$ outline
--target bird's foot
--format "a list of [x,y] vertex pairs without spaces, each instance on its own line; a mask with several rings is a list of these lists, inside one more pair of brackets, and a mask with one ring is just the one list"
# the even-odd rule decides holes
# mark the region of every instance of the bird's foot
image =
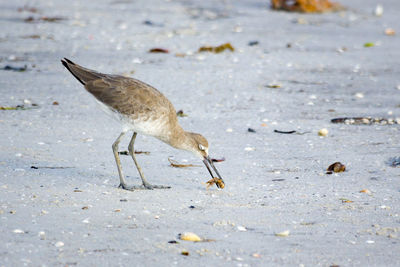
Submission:
[[136,186],[128,186],[127,184],[119,183],[121,184],[117,187],[125,190],[133,191],[137,189],[140,189]]
[[169,189],[172,187],[170,186],[158,185],[154,185],[147,183],[145,183],[142,185],[143,189],[151,190],[156,189]]
[[147,184],[144,184],[139,186],[131,185],[121,184],[117,187],[119,188],[131,191],[138,190],[145,190],[162,189],[169,189],[172,187],[168,186],[158,185],[154,185],[146,183]]

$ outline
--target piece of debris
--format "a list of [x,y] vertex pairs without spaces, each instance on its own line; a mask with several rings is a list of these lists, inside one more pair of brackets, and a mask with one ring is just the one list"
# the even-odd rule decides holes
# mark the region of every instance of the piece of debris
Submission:
[[32,17],[34,16],[30,16],[25,19],[24,18],[24,22],[28,23],[41,22],[52,22],[50,23],[58,22],[66,19],[62,17],[50,17],[44,16],[37,18]]
[[180,117],[185,117],[189,116],[182,111],[184,110],[180,110],[176,112],[177,116]]
[[400,118],[382,118],[362,117],[344,117],[342,118],[337,118],[331,119],[331,123],[342,123],[352,125],[373,125],[371,124],[387,125],[400,124]]
[[394,158],[390,158],[388,161],[388,164],[392,167],[399,167],[400,165],[400,157],[392,157]]
[[265,86],[268,88],[280,88],[283,86],[280,84],[269,84]]
[[229,51],[234,52],[235,50],[233,46],[229,43],[226,43],[219,46],[213,47],[215,46],[203,46],[199,48],[198,52],[207,52],[220,53],[226,50],[231,50]]
[[326,174],[332,174],[333,172],[337,173],[342,172],[344,172],[346,168],[345,165],[339,162],[336,162],[332,164],[327,168],[327,170]]
[[161,48],[153,48],[149,50],[149,53],[169,53],[169,50]]
[[65,169],[74,168],[76,167],[60,166],[36,166],[32,165],[31,168],[32,169]]
[[225,161],[225,160],[224,156],[223,158],[217,159],[213,158],[211,159],[213,163],[214,162],[221,162]]
[[248,128],[248,132],[253,133],[257,133],[255,132],[257,131],[252,128]]
[[304,132],[299,132],[295,130],[290,131],[286,131],[276,130],[275,128],[274,132],[276,133],[285,134],[292,134],[303,135],[311,132],[308,131]]
[[[135,151],[135,154],[143,154],[148,155],[151,153],[148,151]],[[121,155],[129,155],[129,152],[127,151],[119,151],[118,154]]]
[[290,131],[286,131],[276,130],[275,128],[274,132],[276,133],[285,134],[293,134],[297,132],[297,131],[294,130]]
[[251,41],[247,44],[250,46],[255,46],[259,44],[259,42],[257,41]]
[[169,241],[168,242],[168,243],[173,244],[179,244],[179,242],[175,240],[171,240]]
[[28,39],[40,39],[41,37],[41,36],[37,34],[32,34],[34,35],[26,35],[21,37],[21,38]]
[[340,198],[339,201],[340,199],[342,203],[353,203],[354,201],[344,198]]
[[271,0],[271,5],[272,9],[279,10],[283,10],[291,12],[311,13],[315,13],[334,12],[346,9],[341,5],[339,3],[331,2],[328,0]]
[[145,25],[158,27],[162,27],[165,25],[161,23],[157,23],[149,20],[144,20],[146,21],[143,21],[144,26]]
[[189,256],[189,252],[187,250],[183,250],[182,252],[181,250],[181,255],[188,256]]
[[373,47],[376,45],[372,42],[366,42],[365,44],[364,42],[364,47]]
[[54,105],[59,105],[59,102],[55,101],[51,104]]
[[181,164],[176,161],[171,159],[172,158],[168,158],[168,162],[169,161],[171,166],[174,167],[179,168],[194,167],[201,167],[200,165],[188,164]]
[[27,70],[27,65],[24,65],[24,67],[15,67],[10,65],[6,65],[6,66],[0,69],[5,70],[19,72],[23,72]]
[[225,185],[223,180],[221,178],[215,177],[214,178],[209,180],[209,181],[206,182],[207,187],[206,187],[207,189],[213,185],[215,184],[218,188],[223,189]]
[[17,9],[18,12],[26,12],[37,13],[38,11],[38,9],[33,7],[30,7],[26,5],[24,5],[24,6]]

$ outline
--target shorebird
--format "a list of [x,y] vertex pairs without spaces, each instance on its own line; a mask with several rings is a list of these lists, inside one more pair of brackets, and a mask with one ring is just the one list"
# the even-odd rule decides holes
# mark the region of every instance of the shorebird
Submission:
[[[116,119],[121,122],[122,129],[120,134],[112,145],[112,148],[118,170],[120,181],[119,187],[126,190],[145,189],[160,189],[171,188],[168,186],[150,184],[145,178],[142,170],[135,156],[134,149],[135,140],[138,133],[155,137],[175,148],[185,150],[191,152],[202,160],[211,176],[218,187],[223,188],[224,183],[212,160],[209,156],[208,151],[209,147],[208,142],[203,136],[197,133],[187,132],[183,130],[178,121],[175,109],[169,100],[159,91],[153,87],[139,80],[122,76],[105,74],[79,66],[66,58],[60,61],[80,83],[83,84],[85,89],[93,95],[106,112]],[[143,185],[137,186],[127,184],[123,173],[118,152],[119,144],[128,131],[133,131],[133,135],[128,146],[128,150],[135,164],[141,179]],[[213,169],[218,177],[214,177],[212,170]]]

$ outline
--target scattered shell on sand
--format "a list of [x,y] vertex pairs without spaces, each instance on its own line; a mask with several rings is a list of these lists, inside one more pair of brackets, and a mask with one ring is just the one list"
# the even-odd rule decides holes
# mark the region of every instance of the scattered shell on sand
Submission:
[[386,28],[388,29],[384,29],[386,30],[384,31],[386,35],[391,36],[395,35],[395,30],[391,28]]
[[372,194],[370,190],[366,189],[364,189],[359,192],[361,193]]
[[16,229],[12,231],[17,234],[21,234],[26,233],[22,230],[20,229]]
[[187,241],[198,242],[202,241],[202,240],[197,234],[190,232],[186,232],[182,233],[178,235],[179,239]]
[[286,230],[278,233],[275,233],[275,236],[281,237],[285,237],[289,236],[290,232],[290,230]]
[[346,170],[346,166],[343,164],[339,162],[336,162],[332,164],[327,168],[327,174],[332,174],[334,171],[335,173],[344,172]]
[[327,136],[329,132],[326,128],[323,128],[319,130],[318,135],[321,136]]

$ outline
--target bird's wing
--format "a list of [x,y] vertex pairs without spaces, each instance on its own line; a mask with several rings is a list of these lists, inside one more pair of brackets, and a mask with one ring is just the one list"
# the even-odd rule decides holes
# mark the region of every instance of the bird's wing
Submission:
[[146,116],[155,116],[152,119],[171,114],[177,114],[173,106],[170,102],[163,94],[153,87],[136,79],[120,76],[102,74],[101,78],[89,81],[85,84],[85,88],[98,100],[115,110],[123,114],[133,116],[133,117],[146,114]]

